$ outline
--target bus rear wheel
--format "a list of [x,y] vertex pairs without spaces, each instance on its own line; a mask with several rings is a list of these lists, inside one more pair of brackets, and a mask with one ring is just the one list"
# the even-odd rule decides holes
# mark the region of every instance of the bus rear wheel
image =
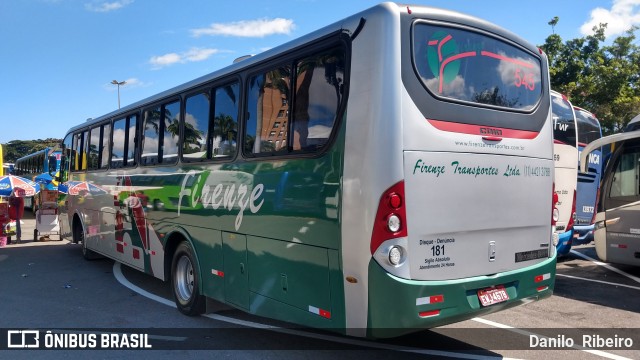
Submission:
[[182,241],[178,246],[172,260],[171,275],[173,293],[176,305],[179,311],[184,314],[191,316],[202,314],[205,308],[205,297],[200,295],[201,283],[195,259],[194,251],[188,242]]

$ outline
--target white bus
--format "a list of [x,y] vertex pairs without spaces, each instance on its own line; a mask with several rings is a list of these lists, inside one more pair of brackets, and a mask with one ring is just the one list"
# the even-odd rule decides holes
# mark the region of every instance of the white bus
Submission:
[[[98,189],[67,195],[60,210],[61,232],[83,246],[84,256],[105,255],[171,283],[177,308],[191,316],[206,311],[209,301],[220,301],[249,313],[357,336],[388,337],[472,318],[550,296],[554,287],[556,259],[552,230],[553,194],[553,138],[547,57],[541,50],[510,32],[481,19],[442,9],[384,3],[293,41],[70,129],[63,142],[66,164],[61,171],[64,181],[86,181]],[[175,172],[180,182],[163,185],[162,197],[168,199],[162,209],[139,206],[136,189],[149,176]],[[86,153],[95,154],[95,161],[82,161]]]
[[573,228],[576,216],[576,196],[578,165],[578,143],[576,119],[573,107],[569,100],[564,95],[552,90],[551,94],[554,135],[555,192],[558,196],[554,218],[558,235],[557,251],[559,256],[567,255],[571,249],[573,237]]
[[610,145],[611,152],[604,165],[598,196],[594,230],[594,239],[597,255],[601,260],[613,263],[640,266],[640,130],[640,114],[630,121],[624,132],[608,136],[595,140],[585,147],[581,153],[580,157],[582,173],[587,173],[590,153],[600,150],[603,146]]

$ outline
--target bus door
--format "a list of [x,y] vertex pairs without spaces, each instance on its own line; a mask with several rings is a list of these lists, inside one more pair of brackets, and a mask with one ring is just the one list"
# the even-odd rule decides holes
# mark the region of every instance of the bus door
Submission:
[[606,191],[603,195],[605,216],[606,240],[597,242],[597,249],[599,257],[606,261],[614,258],[616,263],[640,265],[640,139],[633,139],[625,142],[614,155],[611,171],[607,175],[604,184]]

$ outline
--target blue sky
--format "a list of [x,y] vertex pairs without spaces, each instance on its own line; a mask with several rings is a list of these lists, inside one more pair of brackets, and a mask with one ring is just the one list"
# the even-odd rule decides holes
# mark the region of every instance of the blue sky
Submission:
[[[255,54],[301,36],[379,3],[372,0],[145,0],[2,0],[0,4],[0,143],[18,140],[62,138],[69,128],[86,120],[115,110],[118,106],[117,86],[110,84],[112,80],[127,81],[120,89],[121,106],[125,106],[228,65],[237,57],[248,54]],[[583,36],[598,22],[609,22],[609,37],[621,34],[632,25],[640,25],[640,0],[487,0],[410,0],[406,2],[458,10],[491,21],[516,33],[536,45],[541,45],[552,30],[547,23],[555,16],[561,18],[554,31],[565,40]]]

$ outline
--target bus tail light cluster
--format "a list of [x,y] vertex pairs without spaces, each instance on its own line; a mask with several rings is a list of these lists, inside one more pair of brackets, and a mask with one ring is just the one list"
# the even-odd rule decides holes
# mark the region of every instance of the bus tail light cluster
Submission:
[[547,285],[538,284],[540,283],[547,280],[551,279],[551,275],[550,273],[546,273],[544,274],[538,275],[534,277],[534,282],[539,285],[541,285],[536,288],[538,292],[541,292],[546,290],[550,287]]
[[552,226],[555,226],[559,218],[559,211],[557,207],[556,206],[559,200],[558,194],[555,191],[555,183],[553,183],[552,198],[552,215],[551,222]]
[[[406,209],[405,200],[404,181],[400,181],[385,191],[382,195],[380,199],[374,223],[370,246],[372,256],[384,241],[394,238],[403,237],[407,237]],[[389,261],[395,265],[394,262],[399,262],[402,255],[402,249],[394,245],[389,252]]]
[[566,229],[566,231],[568,231],[572,229],[574,225],[576,218],[576,190],[574,190],[573,199],[572,205],[571,216],[568,222]]

